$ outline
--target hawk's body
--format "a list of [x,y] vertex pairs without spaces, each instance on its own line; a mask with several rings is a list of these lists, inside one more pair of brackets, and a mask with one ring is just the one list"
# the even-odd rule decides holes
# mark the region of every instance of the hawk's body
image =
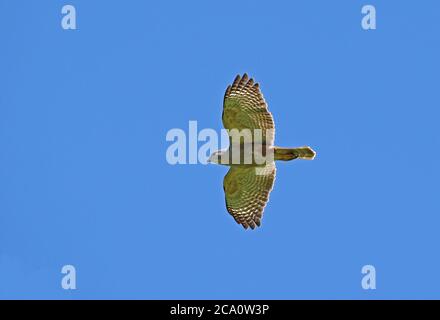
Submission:
[[[237,76],[232,85],[228,86],[225,94],[223,108],[223,124],[230,134],[230,145],[228,150],[216,152],[210,157],[210,161],[216,163],[230,165],[230,168],[224,179],[224,190],[227,210],[233,216],[237,223],[242,224],[244,228],[254,228],[260,225],[263,212],[266,205],[275,180],[276,169],[274,160],[313,159],[316,153],[309,147],[293,148],[279,148],[274,146],[275,127],[272,115],[269,110],[258,85],[244,73],[243,77]],[[247,131],[251,133],[252,141],[248,142],[240,138],[236,140],[232,134],[233,130],[243,132]],[[233,155],[239,152],[239,157],[233,162]],[[265,156],[264,162],[259,161]]]

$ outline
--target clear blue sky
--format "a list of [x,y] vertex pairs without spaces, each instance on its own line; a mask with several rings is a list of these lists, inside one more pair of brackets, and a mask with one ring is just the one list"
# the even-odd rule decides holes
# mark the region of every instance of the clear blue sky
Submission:
[[[440,298],[439,108],[440,6],[438,1],[198,1],[0,1],[0,298],[356,298]],[[287,146],[311,145],[319,153],[315,161],[279,163],[276,183],[260,229],[247,232],[234,222],[225,210],[222,184],[227,167],[195,165],[170,166],[165,159],[167,131],[172,128],[187,128],[189,120],[197,120],[200,128],[221,129],[222,98],[224,90],[237,73],[246,72],[258,80],[277,124],[276,144]],[[361,6],[374,3],[377,10],[377,31],[364,31],[361,27]],[[62,5],[76,5],[78,31],[65,31],[60,27]],[[60,287],[62,265],[73,264],[77,271],[77,291],[65,291]],[[368,263],[377,267],[377,290],[368,292],[361,288],[361,268]]]

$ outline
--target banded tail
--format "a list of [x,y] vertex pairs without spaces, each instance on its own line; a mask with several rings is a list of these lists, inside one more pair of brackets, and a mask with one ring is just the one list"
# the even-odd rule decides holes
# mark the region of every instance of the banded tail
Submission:
[[287,161],[295,159],[299,159],[312,160],[316,157],[316,152],[311,148],[307,146],[304,147],[292,148],[288,148],[274,147],[274,159],[277,160]]

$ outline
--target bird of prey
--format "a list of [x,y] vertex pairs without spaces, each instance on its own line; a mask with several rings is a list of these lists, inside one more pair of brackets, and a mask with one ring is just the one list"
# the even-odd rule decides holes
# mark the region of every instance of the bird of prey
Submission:
[[225,150],[216,151],[210,156],[208,162],[231,166],[224,178],[223,187],[225,195],[226,208],[238,224],[242,225],[245,229],[260,226],[264,209],[269,199],[269,195],[273,187],[276,173],[275,160],[287,161],[295,159],[313,160],[316,154],[310,147],[284,148],[274,146],[275,127],[272,115],[269,111],[258,84],[245,73],[242,77],[238,74],[232,84],[227,87],[224,97],[222,118],[223,124],[229,135],[229,147]]

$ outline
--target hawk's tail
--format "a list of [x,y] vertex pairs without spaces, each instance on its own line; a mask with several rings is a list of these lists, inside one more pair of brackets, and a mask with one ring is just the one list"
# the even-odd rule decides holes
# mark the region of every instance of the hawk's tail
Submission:
[[277,160],[287,161],[295,159],[299,159],[312,160],[316,157],[316,152],[311,148],[307,146],[303,147],[293,148],[287,148],[275,147],[274,150],[274,159]]

